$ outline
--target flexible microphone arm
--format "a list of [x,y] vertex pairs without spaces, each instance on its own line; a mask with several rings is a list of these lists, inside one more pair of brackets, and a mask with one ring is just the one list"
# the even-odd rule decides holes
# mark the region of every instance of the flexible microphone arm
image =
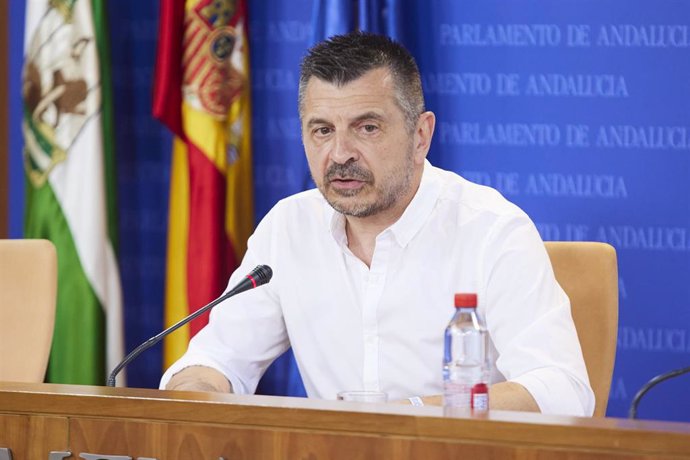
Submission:
[[128,364],[143,352],[159,342],[166,336],[204,313],[223,301],[237,294],[260,286],[269,282],[272,276],[272,269],[266,265],[260,265],[255,268],[241,281],[231,290],[161,332],[140,345],[127,355],[111,372],[107,380],[107,386],[114,387],[116,378],[119,372]]
[[661,374],[656,376],[650,380],[637,392],[632,401],[629,411],[628,417],[631,419],[637,419],[637,409],[641,399],[651,388],[664,381],[684,374],[690,372],[690,367],[686,367],[684,368],[678,369]]

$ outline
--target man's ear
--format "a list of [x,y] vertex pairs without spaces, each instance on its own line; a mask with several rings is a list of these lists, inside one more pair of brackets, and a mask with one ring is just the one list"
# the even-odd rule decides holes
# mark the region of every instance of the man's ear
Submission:
[[420,115],[415,129],[414,138],[414,152],[415,162],[419,164],[423,163],[429,151],[435,127],[435,114],[429,110]]

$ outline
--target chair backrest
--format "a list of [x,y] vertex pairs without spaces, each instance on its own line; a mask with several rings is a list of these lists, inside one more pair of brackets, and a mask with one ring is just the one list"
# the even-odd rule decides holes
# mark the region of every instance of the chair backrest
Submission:
[[570,299],[573,318],[580,342],[591,385],[596,398],[594,416],[605,416],[616,354],[618,321],[618,279],[616,251],[610,244],[596,242],[546,242],[545,245],[553,266],[556,278]]
[[48,240],[0,240],[0,381],[43,382],[47,366],[52,341],[57,297],[57,256],[55,246]]

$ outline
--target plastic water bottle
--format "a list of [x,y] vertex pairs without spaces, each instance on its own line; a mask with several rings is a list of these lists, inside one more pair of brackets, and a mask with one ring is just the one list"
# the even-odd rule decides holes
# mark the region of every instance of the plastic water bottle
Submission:
[[489,406],[488,393],[490,367],[488,357],[488,335],[485,325],[476,313],[477,299],[476,294],[455,294],[455,313],[445,331],[444,360],[443,364],[444,394],[443,401],[446,414],[452,415],[456,411],[471,409],[475,411],[487,411]]

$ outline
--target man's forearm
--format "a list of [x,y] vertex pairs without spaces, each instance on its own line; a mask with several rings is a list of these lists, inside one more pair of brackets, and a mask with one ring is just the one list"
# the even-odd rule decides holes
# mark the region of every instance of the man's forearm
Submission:
[[[515,382],[501,382],[490,386],[489,399],[490,409],[497,410],[504,410],[541,412],[535,400],[525,387]],[[424,396],[422,399],[425,405],[443,405],[443,399],[441,395]],[[407,399],[401,402],[409,402]]]
[[173,375],[173,376],[164,388],[168,390],[197,391],[232,393],[232,386],[222,373],[212,368],[204,366],[190,366]]
[[540,409],[533,397],[525,387],[515,382],[506,381],[495,384],[490,387],[489,394],[490,409],[501,410],[525,411],[534,412],[540,412]]

